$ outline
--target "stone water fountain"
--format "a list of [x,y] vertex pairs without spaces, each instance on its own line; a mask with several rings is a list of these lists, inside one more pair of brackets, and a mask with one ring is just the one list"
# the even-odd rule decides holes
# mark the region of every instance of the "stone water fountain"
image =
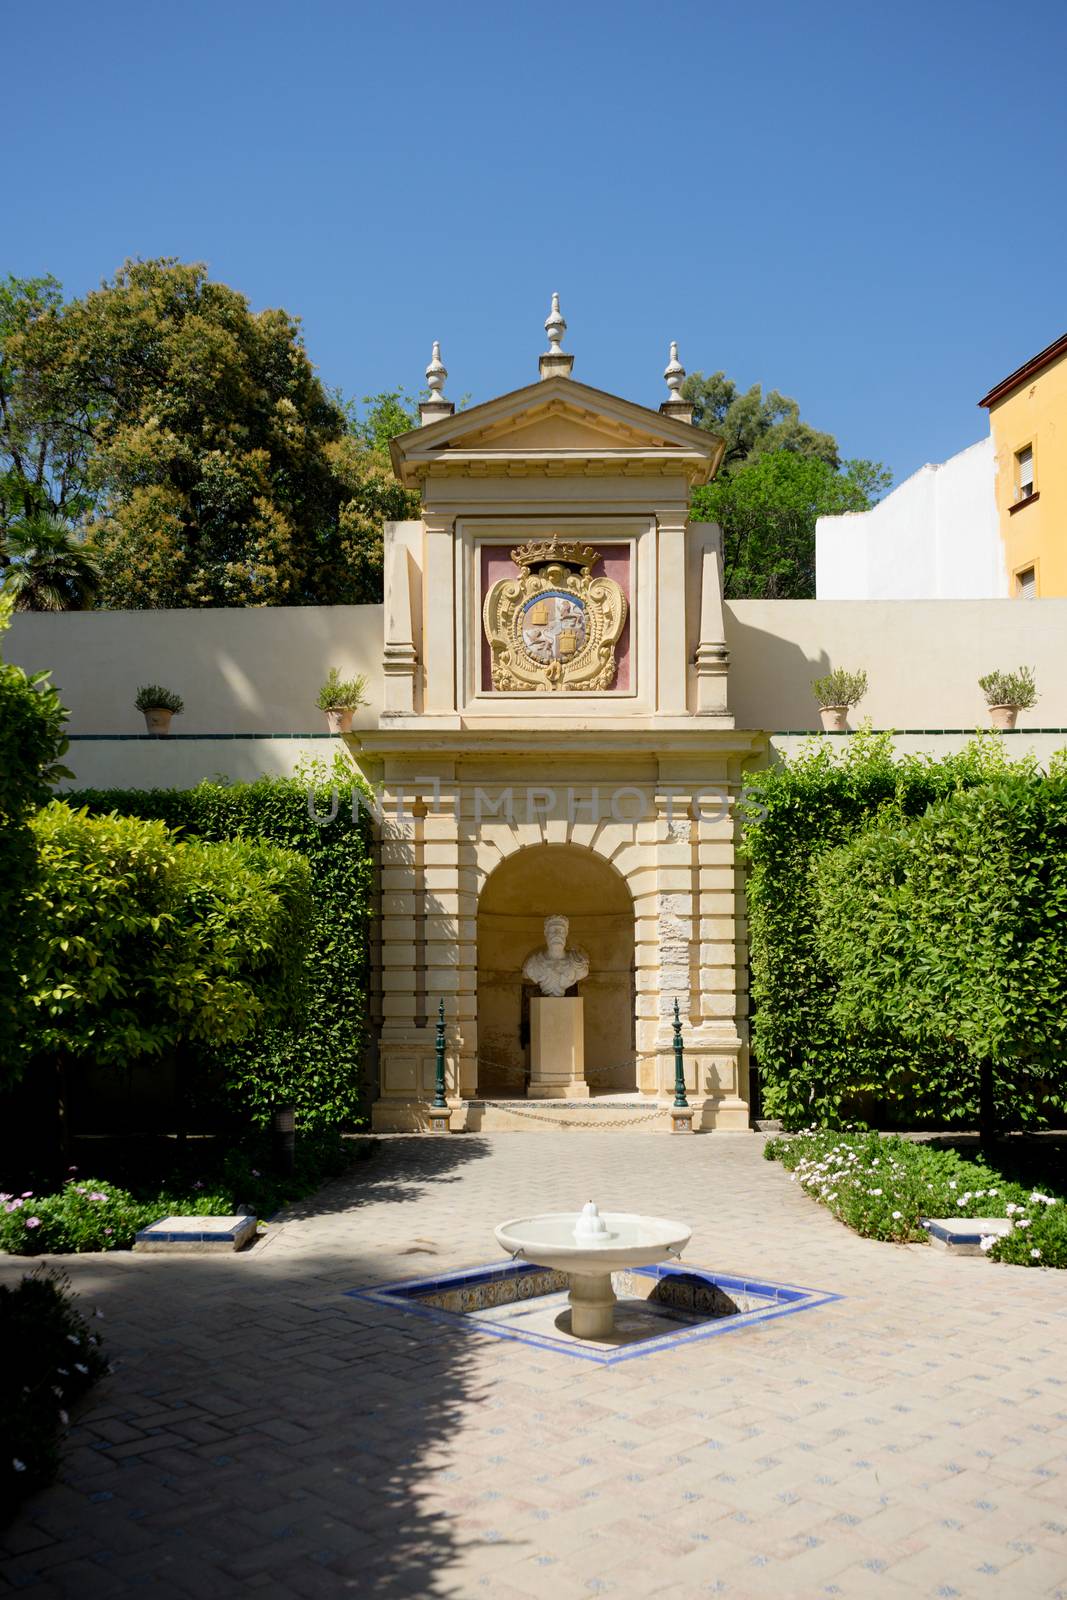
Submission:
[[616,1298],[611,1272],[653,1265],[670,1256],[678,1257],[690,1240],[691,1230],[678,1222],[630,1213],[601,1213],[591,1200],[580,1213],[550,1213],[510,1220],[495,1227],[495,1239],[513,1258],[568,1275],[570,1284],[571,1332],[576,1338],[603,1341],[612,1336]]

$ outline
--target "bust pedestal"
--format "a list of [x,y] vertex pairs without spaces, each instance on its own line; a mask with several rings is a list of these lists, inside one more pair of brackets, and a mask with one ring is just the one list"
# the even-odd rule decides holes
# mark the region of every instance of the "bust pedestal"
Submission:
[[584,1033],[583,1002],[580,997],[536,997],[530,1000],[531,1072],[528,1093],[530,1098],[554,1098],[569,1099],[588,1098],[590,1091],[584,1077]]

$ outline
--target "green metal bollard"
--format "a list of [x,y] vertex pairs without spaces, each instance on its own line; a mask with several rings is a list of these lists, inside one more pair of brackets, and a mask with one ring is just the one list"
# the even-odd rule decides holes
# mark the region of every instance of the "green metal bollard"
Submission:
[[436,1029],[435,1092],[432,1105],[435,1109],[447,1109],[447,1102],[445,1094],[445,1007],[443,997],[439,1003],[438,1018]]
[[451,1130],[451,1109],[448,1104],[445,1091],[445,1010],[443,997],[439,1003],[436,1031],[435,1092],[428,1111],[429,1131],[434,1134],[449,1134]]
[[674,1003],[673,1042],[675,1065],[675,1097],[670,1112],[672,1133],[693,1133],[693,1115],[687,1099],[685,1086],[682,1035],[682,1030],[678,999]]
[[688,1101],[686,1095],[684,1075],[682,1031],[678,1001],[676,997],[674,1004],[673,1043],[675,1066],[675,1098],[673,1103],[676,1108],[688,1108]]

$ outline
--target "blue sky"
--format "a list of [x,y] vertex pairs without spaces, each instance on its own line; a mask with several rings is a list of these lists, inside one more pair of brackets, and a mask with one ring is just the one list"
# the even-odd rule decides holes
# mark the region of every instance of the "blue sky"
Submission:
[[435,336],[450,370],[448,394],[480,400],[533,379],[551,290],[560,290],[577,377],[646,404],[659,404],[669,339],[678,338],[684,363],[795,395],[807,420],[836,434],[845,454],[884,459],[899,478],[976,440],[987,424],[975,401],[1007,372],[1067,330],[1067,6],[1044,0],[1014,10],[982,0],[916,3],[642,3],[365,5],[324,0],[182,0],[181,4],[54,1],[5,13],[7,166],[0,269],[21,276],[52,271],[72,294],[86,292],[130,256],[200,258],[259,307],[279,305],[302,317],[308,348],[325,381],[357,396],[400,385],[416,392]]

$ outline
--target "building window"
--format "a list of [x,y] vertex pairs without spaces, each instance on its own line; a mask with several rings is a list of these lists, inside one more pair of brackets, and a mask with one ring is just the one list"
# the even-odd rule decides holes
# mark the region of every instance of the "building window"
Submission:
[[1022,599],[1033,599],[1037,598],[1036,571],[1034,565],[1016,572],[1016,597]]
[[1018,502],[1028,498],[1034,493],[1033,446],[1029,445],[1015,454],[1016,473],[1015,497]]

